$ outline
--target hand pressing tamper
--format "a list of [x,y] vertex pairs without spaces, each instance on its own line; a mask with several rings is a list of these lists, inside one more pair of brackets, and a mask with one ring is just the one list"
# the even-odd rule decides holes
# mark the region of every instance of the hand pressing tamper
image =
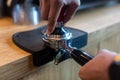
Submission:
[[78,50],[87,44],[87,33],[83,31],[67,27],[64,26],[64,22],[62,21],[64,17],[63,11],[64,13],[65,11],[65,7],[61,12],[59,18],[58,18],[56,26],[53,32],[49,35],[48,35],[42,32],[45,31],[47,26],[40,27],[36,29],[26,31],[15,33],[12,37],[13,41],[17,46],[26,51],[32,54],[33,58],[33,64],[36,66],[40,66],[45,64],[55,59],[55,64],[57,64],[67,59],[73,58],[75,61],[81,65],[83,65],[93,58],[94,57],[81,50]]

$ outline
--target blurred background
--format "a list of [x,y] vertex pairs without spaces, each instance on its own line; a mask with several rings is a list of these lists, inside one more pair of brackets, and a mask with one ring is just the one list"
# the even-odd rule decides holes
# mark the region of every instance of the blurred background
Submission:
[[[13,19],[14,23],[21,24],[35,24],[35,25],[39,23],[40,19],[40,13],[39,4],[39,0],[0,0],[0,18],[7,17],[11,17]],[[118,4],[120,3],[120,0],[81,0],[81,5],[78,9],[79,11],[86,10],[86,9],[98,7],[103,6],[109,6],[113,5]]]

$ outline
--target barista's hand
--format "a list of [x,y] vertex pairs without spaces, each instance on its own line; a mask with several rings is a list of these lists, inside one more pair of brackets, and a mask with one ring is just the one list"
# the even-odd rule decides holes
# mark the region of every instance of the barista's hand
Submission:
[[113,60],[116,54],[116,53],[108,51],[109,50],[103,50],[99,51],[97,56],[87,63],[81,68],[80,69],[79,75],[82,80],[110,80],[109,77],[108,73],[109,69],[109,68],[111,64],[114,60]]
[[80,7],[80,0],[40,0],[41,15],[42,19],[44,20],[48,20],[49,22],[48,23],[48,27],[46,31],[47,34],[50,34],[54,29],[55,25],[60,13],[64,6],[67,6],[65,12],[62,12],[66,14],[64,14],[64,18],[63,22],[66,23],[68,21],[69,21],[76,11],[78,7],[79,5]]

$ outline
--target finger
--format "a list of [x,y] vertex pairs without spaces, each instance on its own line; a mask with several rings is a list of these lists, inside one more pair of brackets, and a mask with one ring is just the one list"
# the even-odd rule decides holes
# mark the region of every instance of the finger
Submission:
[[[100,50],[98,53],[95,59],[99,59],[100,60],[101,59],[101,63],[104,63],[105,65],[106,66],[109,67],[110,65],[113,62],[114,57],[117,55],[117,53],[105,49]],[[101,58],[102,58],[102,59]]]
[[73,3],[69,4],[66,10],[66,13],[64,19],[64,23],[68,22],[73,16],[77,10],[77,9],[80,5],[80,3]]
[[52,2],[51,0],[50,7],[49,20],[48,18],[49,21],[47,30],[49,34],[54,30],[55,26],[56,23],[59,15],[62,7],[63,7],[64,3],[63,4],[62,0],[53,0]]
[[41,14],[41,19],[44,20],[48,20],[48,18],[50,7],[50,1],[49,0],[45,1],[47,0],[40,0],[40,4]]

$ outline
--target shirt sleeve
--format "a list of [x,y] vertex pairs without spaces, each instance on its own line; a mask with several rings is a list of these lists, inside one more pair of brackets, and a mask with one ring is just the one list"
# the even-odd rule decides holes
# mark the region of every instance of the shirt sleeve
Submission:
[[120,80],[120,55],[117,55],[115,59],[111,65],[109,69],[109,72],[110,80]]

